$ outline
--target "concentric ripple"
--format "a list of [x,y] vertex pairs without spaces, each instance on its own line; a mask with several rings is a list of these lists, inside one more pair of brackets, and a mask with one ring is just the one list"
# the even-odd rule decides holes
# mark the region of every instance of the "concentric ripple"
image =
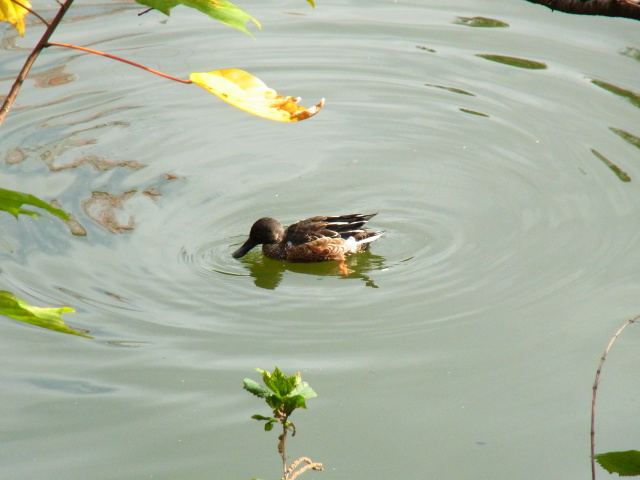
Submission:
[[[64,241],[73,263],[54,286],[34,284],[28,270],[15,265],[8,283],[32,288],[48,297],[62,291],[64,300],[103,313],[125,315],[149,314],[142,321],[177,328],[281,338],[285,331],[295,342],[312,331],[317,341],[333,341],[347,334],[370,336],[410,335],[449,320],[476,318],[482,312],[568,297],[580,298],[619,275],[628,275],[626,257],[636,248],[634,180],[640,177],[629,143],[614,132],[634,132],[637,107],[614,93],[632,91],[626,83],[635,77],[622,68],[617,78],[607,78],[607,71],[587,72],[583,60],[594,45],[569,45],[560,50],[545,37],[533,51],[528,40],[517,55],[495,50],[520,38],[513,28],[472,29],[442,12],[431,19],[440,24],[438,36],[425,31],[424,22],[410,21],[394,7],[385,22],[364,17],[358,8],[340,19],[316,16],[318,31],[306,31],[307,20],[285,15],[263,45],[272,55],[254,56],[254,45],[239,43],[221,56],[248,58],[247,67],[272,85],[285,84],[307,99],[325,96],[328,103],[319,115],[294,127],[247,119],[241,112],[218,110],[195,99],[185,108],[182,98],[170,97],[164,107],[186,125],[179,141],[129,133],[128,125],[156,128],[146,117],[166,115],[163,108],[122,105],[114,93],[103,100],[111,119],[113,143],[127,145],[120,157],[133,158],[145,167],[132,172],[119,170],[92,177],[93,183],[79,192],[73,171],[61,173],[58,194],[68,197],[66,205],[79,205],[92,191],[141,192],[126,209],[134,230],[120,230],[117,221],[109,233],[85,217],[89,240]],[[244,241],[254,220],[269,215],[287,224],[308,216],[380,211],[369,226],[386,231],[367,253],[351,256],[349,278],[338,273],[335,263],[287,265],[264,258],[258,248],[240,260],[230,257],[235,246]],[[324,31],[339,28],[365,32],[372,23],[380,29],[375,36],[355,35],[337,43]],[[523,63],[486,61],[486,56],[521,59],[546,65],[545,69],[520,68]],[[41,271],[56,271],[56,259],[34,257]],[[46,251],[45,235],[40,231],[29,241]],[[622,113],[606,116],[611,101],[621,103]],[[613,164],[633,181],[622,183],[612,172]],[[297,45],[290,36],[304,34],[309,44]],[[187,60],[195,63],[205,60],[203,53]],[[406,6],[422,12],[424,5]],[[592,116],[593,107],[604,114]]]

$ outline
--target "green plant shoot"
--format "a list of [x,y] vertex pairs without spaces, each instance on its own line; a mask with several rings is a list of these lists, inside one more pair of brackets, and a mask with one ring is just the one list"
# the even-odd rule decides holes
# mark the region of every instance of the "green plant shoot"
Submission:
[[[245,389],[257,397],[262,398],[272,410],[274,416],[266,416],[258,414],[252,415],[253,419],[266,422],[264,426],[265,431],[271,431],[276,424],[282,425],[283,431],[279,437],[278,450],[282,459],[283,469],[283,480],[293,480],[299,475],[308,470],[323,470],[322,464],[312,462],[307,456],[294,461],[288,468],[286,462],[286,439],[290,429],[293,437],[296,432],[295,425],[288,419],[297,408],[306,408],[306,399],[318,396],[308,384],[302,380],[300,372],[288,377],[276,366],[272,373],[258,368],[256,370],[261,374],[265,387],[252,379],[246,378],[243,381]],[[302,467],[298,469],[300,464],[307,464]]]

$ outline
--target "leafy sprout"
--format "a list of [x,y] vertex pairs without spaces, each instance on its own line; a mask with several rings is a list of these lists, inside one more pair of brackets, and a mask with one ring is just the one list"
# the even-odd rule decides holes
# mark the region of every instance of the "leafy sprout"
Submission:
[[[318,396],[315,392],[301,377],[300,372],[288,377],[276,366],[273,372],[256,369],[262,376],[264,386],[249,378],[243,380],[244,388],[255,396],[263,399],[272,410],[272,417],[259,414],[254,414],[251,418],[265,422],[264,431],[271,431],[276,424],[282,425],[282,433],[279,437],[278,450],[282,459],[283,471],[283,480],[293,480],[299,475],[310,469],[317,470],[323,470],[322,464],[312,462],[308,457],[302,457],[294,462],[288,467],[286,463],[286,440],[289,430],[295,435],[295,425],[288,419],[297,408],[306,408],[306,400]],[[298,469],[301,464],[305,465]]]

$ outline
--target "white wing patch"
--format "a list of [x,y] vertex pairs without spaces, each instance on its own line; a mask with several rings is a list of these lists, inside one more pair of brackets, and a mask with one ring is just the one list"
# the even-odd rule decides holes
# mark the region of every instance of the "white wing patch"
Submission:
[[354,237],[347,237],[349,238],[345,239],[345,244],[347,248],[349,253],[353,253],[357,252],[358,245]]

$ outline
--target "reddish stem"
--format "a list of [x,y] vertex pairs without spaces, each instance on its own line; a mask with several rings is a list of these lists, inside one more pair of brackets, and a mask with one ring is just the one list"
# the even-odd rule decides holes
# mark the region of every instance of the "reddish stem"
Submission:
[[117,56],[91,49],[74,45],[53,42],[49,42],[44,46],[59,46],[79,50],[113,59],[142,69],[165,78],[187,84],[194,83],[191,81],[178,78],[172,76],[147,67],[143,65],[133,62]]

